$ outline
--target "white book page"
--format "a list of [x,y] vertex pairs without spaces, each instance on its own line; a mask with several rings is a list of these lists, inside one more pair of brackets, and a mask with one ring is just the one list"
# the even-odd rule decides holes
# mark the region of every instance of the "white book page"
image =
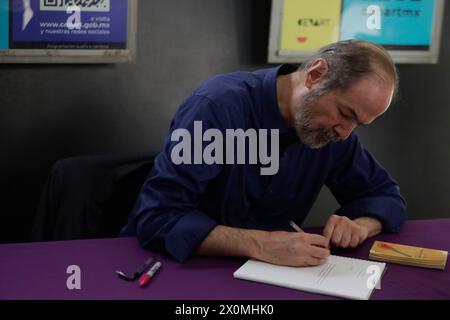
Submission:
[[260,282],[310,292],[335,296],[344,298],[368,300],[371,295],[376,282],[380,280],[385,268],[386,264],[378,262],[350,258],[331,255],[328,258],[326,263],[320,266],[312,267],[294,267],[280,266],[254,260],[249,260],[233,274],[235,278]]

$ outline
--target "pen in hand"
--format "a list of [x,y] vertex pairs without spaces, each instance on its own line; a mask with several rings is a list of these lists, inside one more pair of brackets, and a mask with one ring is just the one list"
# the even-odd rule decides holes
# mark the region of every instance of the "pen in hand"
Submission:
[[304,232],[296,223],[291,220],[290,222],[289,220],[289,223],[292,228],[298,232]]
[[[304,232],[296,223],[291,220],[290,219],[289,224],[292,228],[298,232],[302,232],[302,233]],[[327,249],[330,249],[330,245],[328,245]]]

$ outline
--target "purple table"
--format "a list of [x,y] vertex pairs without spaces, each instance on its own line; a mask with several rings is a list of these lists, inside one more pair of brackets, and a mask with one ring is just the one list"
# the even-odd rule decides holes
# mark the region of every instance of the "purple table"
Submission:
[[[141,289],[136,282],[127,282],[118,278],[114,272],[118,269],[132,272],[152,254],[139,247],[135,238],[104,239],[0,245],[0,299],[100,299],[201,300],[237,300],[244,299],[267,300],[334,299],[330,297],[306,293],[294,290],[241,280],[234,279],[232,274],[247,259],[195,257],[182,264],[161,255],[157,255],[163,263],[163,267],[147,288]],[[376,290],[371,299],[450,299],[450,276],[449,265],[444,271],[389,264],[381,283],[381,290]],[[336,254],[367,259],[369,250],[375,239],[450,251],[450,219],[408,221],[400,235],[380,235],[365,242],[360,248],[350,251],[341,250]],[[68,265],[78,265],[81,269],[81,290],[68,290],[65,282],[69,276],[66,272]]]

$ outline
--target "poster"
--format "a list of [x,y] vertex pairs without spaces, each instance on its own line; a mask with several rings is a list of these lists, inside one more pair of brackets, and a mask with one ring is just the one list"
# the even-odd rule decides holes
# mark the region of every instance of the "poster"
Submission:
[[0,50],[3,49],[7,49],[9,45],[9,8],[8,1],[10,0],[0,0]]
[[[128,9],[127,0],[9,0],[9,32],[8,49],[125,49],[127,44]],[[3,34],[0,39],[5,39]]]
[[342,1],[340,0],[305,0],[301,1],[295,0],[285,0],[283,8],[281,43],[281,51],[313,51],[325,45],[339,40],[339,31]]
[[[342,21],[340,39],[343,40],[355,38],[374,42],[383,45],[392,49],[400,48],[405,49],[419,49],[427,50],[431,44],[433,20],[435,4],[435,0],[405,0],[401,1],[395,0],[344,0],[343,5]],[[379,7],[380,23],[380,28],[375,28],[371,29],[367,27],[367,21],[369,16],[366,9],[371,5],[375,5]]]

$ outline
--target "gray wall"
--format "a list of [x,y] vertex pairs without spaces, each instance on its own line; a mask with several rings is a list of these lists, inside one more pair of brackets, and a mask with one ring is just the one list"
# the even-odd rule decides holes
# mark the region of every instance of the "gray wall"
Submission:
[[[28,239],[37,199],[51,165],[58,159],[81,154],[129,153],[159,149],[172,116],[181,101],[201,82],[214,74],[238,70],[253,70],[265,66],[270,12],[270,0],[150,0],[140,1],[139,15],[138,58],[136,64],[118,65],[0,65],[0,143],[2,154],[0,161],[0,191],[2,223],[0,242],[24,241]],[[440,65],[399,66],[403,99],[372,126],[358,131],[362,141],[390,171],[399,182],[408,201],[410,218],[450,217],[450,199],[448,195],[450,176],[450,125],[450,91],[446,86],[450,77],[450,37],[444,31]],[[337,205],[325,189],[314,209],[308,224],[321,224]],[[450,30],[449,20],[450,6],[447,6],[443,30]]]

